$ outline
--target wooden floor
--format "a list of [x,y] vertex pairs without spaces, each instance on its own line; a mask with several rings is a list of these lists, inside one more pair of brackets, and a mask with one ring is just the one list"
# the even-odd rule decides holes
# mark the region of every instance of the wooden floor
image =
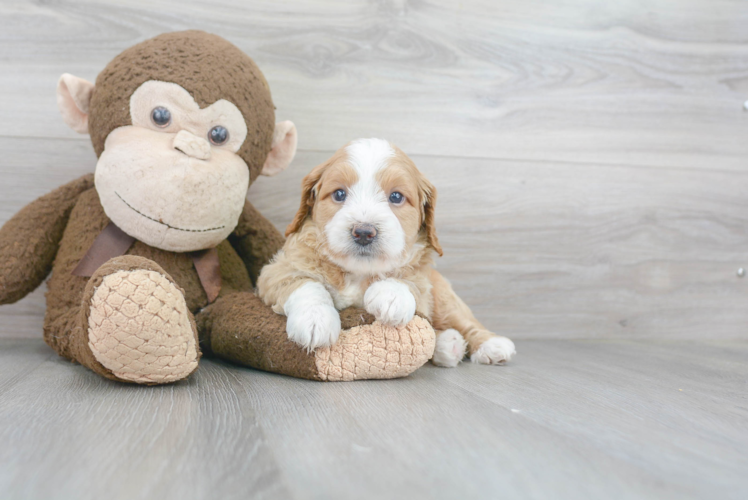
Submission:
[[577,341],[531,340],[517,342],[520,355],[507,367],[490,367],[465,364],[453,370],[426,366],[405,380],[344,383],[317,383],[244,369],[206,359],[194,377],[173,386],[146,388],[113,383],[60,359],[39,340],[0,339],[0,499],[236,499],[259,498],[300,499],[394,499],[398,498],[563,499],[744,499],[748,497],[748,343],[735,341],[696,342],[600,340]]
[[37,196],[96,168],[90,140],[65,128],[56,106],[55,85],[64,71],[92,80],[117,53],[160,32],[197,28],[224,36],[256,60],[270,84],[279,120],[293,119],[299,130],[299,153],[286,173],[254,183],[248,197],[278,228],[284,228],[297,208],[302,176],[350,139],[375,136],[389,139],[409,154],[440,191],[435,218],[444,253],[437,266],[488,328],[516,339],[519,356],[506,368],[465,365],[451,371],[427,366],[401,381],[324,384],[289,379],[206,360],[192,379],[170,387],[146,388],[114,384],[57,358],[41,341],[44,286],[17,304],[0,307],[0,499],[218,499],[479,498],[483,499],[748,498],[748,278],[737,277],[738,268],[748,268],[748,61],[748,4],[743,0],[290,0],[96,0],[74,1],[0,0],[0,225]]

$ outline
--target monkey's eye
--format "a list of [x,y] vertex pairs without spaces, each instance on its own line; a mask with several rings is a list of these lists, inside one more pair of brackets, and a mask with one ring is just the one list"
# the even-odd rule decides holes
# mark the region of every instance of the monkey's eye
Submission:
[[346,193],[344,189],[339,189],[334,192],[332,196],[334,201],[339,202],[339,203],[345,201],[346,197]]
[[151,116],[153,123],[157,126],[163,128],[167,126],[171,123],[171,113],[167,108],[159,106],[153,109]]
[[224,127],[219,125],[212,128],[208,134],[210,142],[216,145],[220,145],[225,143],[228,140],[229,134],[228,130]]
[[405,198],[400,192],[394,191],[396,192],[391,193],[389,197],[389,201],[394,204],[398,205],[402,204]]

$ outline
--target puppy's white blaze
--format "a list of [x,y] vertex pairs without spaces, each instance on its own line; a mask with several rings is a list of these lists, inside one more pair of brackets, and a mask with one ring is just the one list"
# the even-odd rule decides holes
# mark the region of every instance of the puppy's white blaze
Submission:
[[359,175],[359,179],[369,178],[373,181],[376,173],[383,168],[387,166],[387,160],[395,156],[395,152],[389,142],[382,139],[371,138],[369,139],[359,139],[351,142],[346,148],[348,159],[351,164],[357,171]]
[[341,326],[339,314],[333,303],[332,297],[322,284],[318,282],[307,282],[292,293],[284,304],[284,312],[287,317],[287,323],[286,328],[289,339],[310,350],[320,347],[332,345],[339,337]]
[[[405,247],[405,235],[399,221],[389,205],[388,196],[377,182],[376,174],[388,165],[390,159],[394,157],[395,151],[387,141],[379,139],[358,139],[345,148],[350,165],[356,170],[358,181],[349,188],[344,205],[327,224],[324,229],[328,243],[333,251],[347,256],[342,259],[332,259],[347,271],[358,274],[376,274],[385,273],[404,264],[402,260]],[[373,224],[379,233],[374,244],[375,253],[363,256],[359,255],[357,246],[350,236],[355,224]]]

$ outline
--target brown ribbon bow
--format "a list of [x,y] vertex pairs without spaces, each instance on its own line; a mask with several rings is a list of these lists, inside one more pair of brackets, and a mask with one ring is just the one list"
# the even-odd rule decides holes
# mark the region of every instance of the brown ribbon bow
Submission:
[[[124,255],[136,240],[128,235],[111,221],[96,238],[91,246],[71,274],[90,278],[99,267],[112,258]],[[215,248],[201,250],[188,253],[192,260],[198,274],[201,284],[207,295],[210,304],[218,297],[222,285],[218,253]]]

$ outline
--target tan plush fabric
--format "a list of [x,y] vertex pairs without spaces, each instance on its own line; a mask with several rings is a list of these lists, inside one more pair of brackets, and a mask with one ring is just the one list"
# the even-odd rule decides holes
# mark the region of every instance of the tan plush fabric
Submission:
[[155,271],[138,269],[130,271],[118,271],[105,276],[91,299],[88,323],[88,334],[89,346],[95,358],[118,378],[128,381],[162,383],[183,379],[198,367],[198,356],[195,327],[191,321],[182,292],[165,276]]
[[434,353],[435,341],[435,332],[428,321],[417,316],[410,323],[401,327],[387,327],[379,323],[368,325],[356,326],[342,332],[337,342],[332,347],[320,348],[314,352],[318,379],[325,381],[349,381],[363,379],[389,379],[407,376],[427,362]]
[[115,57],[97,77],[91,102],[88,122],[90,135],[97,157],[103,152],[106,138],[115,128],[132,124],[130,116],[130,97],[139,86],[150,80],[174,83],[189,91],[196,102],[203,108],[221,99],[229,101],[239,108],[246,120],[247,138],[238,153],[250,168],[251,182],[258,177],[270,150],[275,124],[274,108],[268,84],[252,59],[231,43],[218,36],[200,31],[184,31],[163,34],[135,45]]
[[94,87],[93,83],[66,73],[62,75],[58,81],[57,97],[58,107],[65,123],[78,133],[88,133],[88,106]]

